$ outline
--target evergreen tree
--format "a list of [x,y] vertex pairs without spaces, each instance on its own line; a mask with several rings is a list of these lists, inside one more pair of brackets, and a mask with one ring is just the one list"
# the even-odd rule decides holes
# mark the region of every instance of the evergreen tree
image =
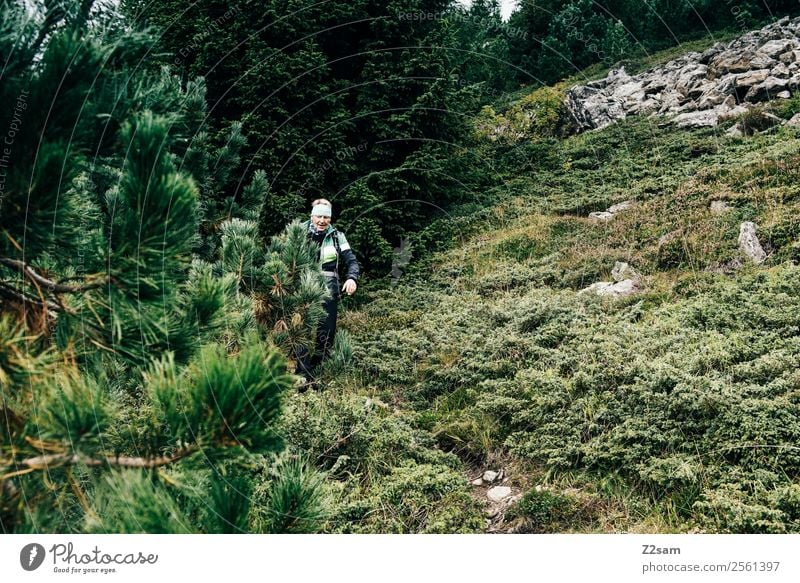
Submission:
[[282,441],[275,429],[285,391],[292,383],[285,360],[259,332],[251,301],[241,298],[241,280],[197,256],[199,250],[214,258],[225,244],[214,240],[215,229],[200,229],[225,212],[253,218],[259,211],[250,207],[253,192],[263,193],[264,175],[256,175],[240,205],[226,209],[213,205],[213,188],[224,183],[240,142],[237,124],[227,126],[234,143],[228,151],[215,153],[201,131],[205,100],[202,82],[181,83],[166,72],[136,65],[154,41],[147,33],[132,34],[114,14],[83,2],[77,10],[52,1],[37,6],[36,19],[26,19],[26,2],[3,2],[0,6],[0,57],[7,65],[2,74],[0,97],[14,107],[1,110],[0,127],[10,128],[2,160],[0,269],[0,528],[5,532],[188,532],[305,531],[316,529],[323,508],[319,479],[300,460],[285,458]]
[[[195,1],[189,8],[177,0],[128,1],[123,4],[138,22],[156,24],[161,28],[160,46],[169,55],[168,64],[186,78],[205,77],[210,114],[216,131],[239,118],[247,141],[237,173],[240,180],[221,195],[237,201],[256,170],[264,170],[270,185],[260,216],[259,231],[266,240],[307,209],[309,201],[322,196],[332,200],[342,214],[336,217],[368,271],[389,274],[392,251],[406,233],[421,228],[453,204],[470,200],[481,184],[476,172],[459,173],[460,182],[451,178],[476,159],[466,161],[460,149],[469,146],[469,117],[477,110],[474,89],[464,86],[483,81],[483,73],[498,70],[495,63],[463,48],[453,16],[456,10],[450,0],[411,0],[334,2],[239,0],[223,3],[212,0]],[[479,47],[483,53],[502,56],[503,44],[492,39],[493,48]],[[502,81],[496,77],[489,84],[498,88]]]

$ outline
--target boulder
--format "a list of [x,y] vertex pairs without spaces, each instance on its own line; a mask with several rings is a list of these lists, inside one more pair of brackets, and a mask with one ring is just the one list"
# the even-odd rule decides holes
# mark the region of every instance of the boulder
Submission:
[[616,214],[625,210],[632,206],[633,202],[628,200],[615,204],[608,208],[607,212],[612,214]]
[[632,280],[626,279],[618,282],[597,282],[582,290],[578,293],[585,294],[595,294],[599,296],[616,298],[628,296],[637,292],[637,284]]
[[[717,125],[720,121],[745,112],[751,104],[778,97],[785,98],[787,92],[800,91],[800,16],[783,23],[773,23],[727,43],[718,43],[703,53],[690,53],[638,75],[631,76],[621,67],[610,71],[606,77],[570,88],[566,93],[565,106],[578,131],[603,128],[630,115],[663,115],[681,127],[701,127]],[[594,217],[605,221],[611,218],[605,215]]]
[[589,213],[589,218],[599,221],[608,221],[612,219],[614,215],[612,213],[604,211],[598,211]]
[[789,79],[785,79],[770,76],[762,82],[751,87],[745,95],[745,101],[752,102],[762,101],[773,97],[778,93],[786,89],[790,81]]
[[786,125],[793,127],[800,127],[800,113],[797,113],[788,121]]
[[714,109],[701,110],[682,113],[674,117],[672,121],[679,127],[693,128],[713,126],[718,123],[719,113]]
[[777,39],[775,40],[771,40],[761,46],[756,52],[769,57],[776,57],[781,54],[791,50],[794,48],[793,44],[790,40],[784,39]]
[[498,476],[499,476],[499,472],[494,471],[490,470],[486,470],[482,476],[482,480],[487,483],[492,483],[497,480]]
[[491,501],[496,502],[500,502],[512,495],[512,488],[505,486],[494,486],[487,491],[487,496]]
[[766,254],[761,245],[756,234],[757,227],[754,222],[747,221],[740,224],[740,232],[738,240],[740,249],[744,255],[751,259],[754,263],[758,264],[762,263],[766,258]]

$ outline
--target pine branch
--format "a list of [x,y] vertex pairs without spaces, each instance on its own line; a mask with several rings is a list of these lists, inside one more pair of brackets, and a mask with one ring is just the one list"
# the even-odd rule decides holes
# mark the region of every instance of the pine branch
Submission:
[[0,296],[15,302],[25,304],[25,303],[32,304],[40,309],[44,310],[59,311],[61,308],[56,304],[47,301],[43,302],[9,286],[0,280]]
[[171,456],[163,456],[152,458],[117,456],[107,456],[99,458],[93,458],[77,454],[64,453],[43,455],[23,460],[15,465],[20,466],[26,466],[26,468],[0,477],[0,482],[10,477],[35,470],[46,469],[67,465],[82,464],[89,466],[95,466],[108,465],[133,468],[153,468],[171,464],[199,451],[199,447],[194,445],[180,449]]
[[49,291],[56,293],[81,293],[92,289],[96,289],[108,284],[111,280],[108,276],[101,280],[81,285],[72,285],[60,284],[46,278],[39,274],[24,262],[8,258],[0,257],[0,264],[20,271],[34,283],[42,286]]

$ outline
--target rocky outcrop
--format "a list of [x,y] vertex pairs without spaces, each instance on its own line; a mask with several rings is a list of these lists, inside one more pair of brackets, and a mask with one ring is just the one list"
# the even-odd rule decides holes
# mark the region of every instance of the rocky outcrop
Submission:
[[740,232],[738,240],[740,249],[744,255],[750,259],[754,263],[758,264],[763,263],[766,258],[766,253],[763,249],[758,239],[756,232],[756,224],[747,220],[740,225]]
[[714,126],[722,119],[743,113],[754,104],[775,98],[787,98],[800,89],[800,17],[791,20],[787,17],[761,29],[744,35],[726,44],[719,43],[702,53],[689,53],[660,67],[632,77],[622,68],[612,70],[606,78],[570,88],[567,92],[565,105],[578,131],[598,129],[631,115],[656,115],[669,116],[675,124],[684,127]]
[[597,211],[589,213],[589,218],[598,221],[609,221],[616,215],[621,212],[628,209],[633,203],[632,201],[623,201],[610,207],[605,211]]
[[612,277],[615,282],[597,282],[582,290],[578,293],[585,294],[595,294],[601,296],[616,298],[628,296],[638,292],[641,284],[641,276],[635,269],[625,262],[616,262],[612,271]]

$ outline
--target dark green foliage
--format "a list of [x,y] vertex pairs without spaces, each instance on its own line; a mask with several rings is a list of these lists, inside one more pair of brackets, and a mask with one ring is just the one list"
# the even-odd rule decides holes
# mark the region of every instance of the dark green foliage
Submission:
[[324,394],[309,394],[289,405],[283,423],[287,441],[328,474],[331,508],[325,522],[324,531],[360,533],[379,532],[435,533],[476,532],[482,527],[482,518],[478,507],[467,491],[467,484],[458,470],[459,462],[455,456],[438,450],[429,433],[411,427],[407,421],[391,412],[378,400],[358,396],[336,387]]
[[127,471],[109,473],[94,494],[95,506],[87,513],[85,531],[91,533],[109,533],[132,534],[140,533],[159,534],[188,534],[198,532],[173,498],[159,486],[157,480],[146,472]]
[[255,532],[311,533],[320,531],[327,512],[323,480],[321,475],[315,471],[303,460],[286,458],[275,466],[265,488],[258,492],[253,500],[258,506],[258,514],[255,528]]
[[281,441],[267,428],[276,422],[280,407],[281,393],[291,385],[283,360],[276,353],[264,354],[261,345],[246,346],[234,359],[227,355],[221,347],[212,345],[201,351],[183,377],[179,377],[170,358],[156,364],[148,374],[146,389],[152,396],[157,420],[170,428],[170,433],[178,443],[196,443],[201,446],[210,445],[238,445],[255,452],[277,450]]
[[[276,431],[284,394],[292,382],[285,358],[259,334],[253,292],[264,287],[265,249],[245,268],[226,270],[217,250],[226,249],[228,264],[242,265],[217,232],[224,212],[242,223],[256,216],[267,186],[264,173],[255,173],[243,198],[222,209],[217,191],[230,181],[242,140],[238,123],[229,124],[229,145],[215,151],[199,130],[206,115],[202,82],[181,82],[166,72],[139,68],[138,61],[154,42],[149,33],[132,33],[113,13],[60,10],[61,3],[45,3],[43,23],[24,24],[24,5],[4,3],[0,43],[6,63],[0,94],[13,106],[2,113],[3,127],[16,127],[11,152],[3,161],[2,228],[0,235],[0,439],[0,528],[4,532],[249,532],[257,517],[248,494],[272,480],[290,494],[297,517],[318,513],[318,477],[313,470],[264,473],[284,444]],[[293,528],[290,523],[276,522],[261,529]],[[322,293],[304,299],[320,302]]]
[[[250,195],[244,186],[260,171],[265,187],[260,194],[259,232],[265,240],[279,233],[318,197],[333,200],[336,218],[368,272],[388,273],[391,268],[391,250],[405,234],[423,227],[454,203],[469,200],[485,181],[463,149],[469,146],[469,121],[479,93],[503,90],[509,83],[501,64],[506,60],[507,46],[492,33],[500,24],[498,10],[489,2],[480,2],[467,14],[447,0],[394,0],[386,4],[362,0],[345,3],[301,3],[289,11],[283,2],[194,2],[188,19],[182,2],[167,0],[156,2],[125,1],[126,10],[136,22],[160,25],[163,31],[159,44],[171,68],[184,77],[205,77],[211,126],[206,140],[221,147],[229,141],[224,134],[231,120],[240,120],[247,144],[238,149],[242,160],[212,194],[210,206],[232,208]],[[441,14],[442,18],[411,19],[406,14]]]
[[573,521],[582,513],[578,502],[563,494],[542,489],[528,491],[507,513],[507,519],[522,519],[523,525],[520,531],[538,533],[557,532],[562,528],[569,525]]

